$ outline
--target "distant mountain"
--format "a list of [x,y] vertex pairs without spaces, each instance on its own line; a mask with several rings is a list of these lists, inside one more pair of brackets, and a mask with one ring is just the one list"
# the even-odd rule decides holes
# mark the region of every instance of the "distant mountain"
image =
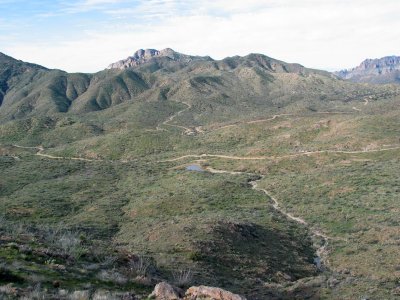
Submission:
[[228,120],[235,116],[262,111],[272,113],[290,107],[297,110],[306,109],[318,110],[337,101],[344,103],[372,93],[369,89],[339,80],[329,72],[307,68],[299,64],[283,62],[261,54],[250,54],[244,57],[238,56],[217,60],[207,57],[185,55],[168,48],[163,50],[148,49],[136,51],[134,55],[111,65],[107,69],[94,74],[70,73],[59,70],[50,70],[40,66],[19,61],[3,54],[0,57],[0,122],[12,119],[19,119],[37,115],[45,115],[61,113],[85,113],[103,110],[126,102],[144,103],[165,101],[186,102],[196,109],[196,121],[199,126],[211,120]]
[[344,70],[334,73],[341,78],[349,80],[353,82],[366,83],[386,84],[387,83],[400,83],[400,56],[389,56],[378,59],[367,59],[362,62],[359,66],[349,70]]
[[168,61],[179,62],[185,64],[187,64],[193,61],[212,61],[211,57],[192,56],[179,53],[169,48],[161,50],[151,49],[140,49],[135,52],[133,56],[128,57],[127,59],[121,60],[115,63],[110,64],[107,69],[125,69],[139,66],[149,62],[157,63],[170,62]]

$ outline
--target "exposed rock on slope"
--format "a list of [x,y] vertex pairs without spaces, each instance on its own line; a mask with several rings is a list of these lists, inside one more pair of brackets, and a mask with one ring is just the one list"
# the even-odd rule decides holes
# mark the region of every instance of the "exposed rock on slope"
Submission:
[[344,70],[334,73],[338,76],[344,79],[347,79],[354,82],[367,83],[377,83],[381,84],[390,83],[400,83],[400,56],[388,56],[378,59],[367,59],[362,62],[359,66],[349,70]]
[[187,290],[185,295],[185,299],[192,300],[199,299],[232,300],[245,300],[247,299],[241,296],[219,288],[203,286],[199,286],[197,287],[192,287]]
[[190,287],[186,292],[184,296],[182,291],[176,288],[165,282],[160,282],[162,283],[157,284],[153,292],[149,297],[158,300],[195,300],[199,299],[208,300],[247,300],[244,297],[219,288],[214,287],[202,286],[196,286]]
[[159,282],[155,287],[153,292],[149,296],[149,298],[153,298],[157,300],[178,300],[182,298],[183,294],[176,288],[165,282]]
[[136,67],[152,60],[160,59],[164,59],[172,61],[176,61],[184,63],[188,63],[194,61],[211,61],[213,60],[209,57],[192,56],[179,53],[169,48],[161,50],[149,49],[140,49],[135,52],[133,56],[128,57],[127,59],[121,60],[115,63],[110,64],[107,69],[121,69],[121,70],[129,68]]

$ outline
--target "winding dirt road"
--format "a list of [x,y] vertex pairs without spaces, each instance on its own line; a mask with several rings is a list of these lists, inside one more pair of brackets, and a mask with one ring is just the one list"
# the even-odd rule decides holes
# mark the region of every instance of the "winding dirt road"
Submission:
[[270,192],[265,189],[258,187],[258,182],[265,178],[265,175],[260,175],[252,173],[230,171],[213,169],[212,167],[205,167],[204,169],[210,173],[219,174],[242,175],[253,175],[260,176],[260,178],[249,182],[253,189],[261,192],[265,194],[268,198],[272,200],[272,205],[274,209],[289,219],[309,228],[312,235],[318,240],[318,239],[322,240],[322,244],[317,246],[315,263],[317,267],[320,271],[324,270],[328,265],[328,252],[327,248],[330,237],[323,233],[319,230],[312,228],[303,218],[297,217],[286,211],[281,207],[277,199]]
[[14,144],[12,146],[17,148],[26,149],[32,149],[37,150],[36,154],[35,155],[43,157],[50,159],[61,160],[74,160],[91,162],[98,161],[102,161],[104,160],[96,159],[91,159],[76,157],[67,157],[55,156],[42,153],[46,150],[41,146],[31,147],[22,146]]
[[279,117],[286,116],[291,116],[294,114],[276,114],[278,115],[273,115],[271,118],[255,120],[251,121],[241,122],[236,123],[223,126],[219,127],[218,127],[212,130],[213,131],[219,130],[232,127],[241,125],[242,124],[249,124],[260,123],[269,121],[274,120]]
[[[214,131],[222,129],[224,129],[237,126],[244,124],[252,124],[265,122],[274,120],[277,118],[287,116],[296,116],[295,114],[291,114],[283,113],[285,114],[280,114],[274,115],[270,118],[265,119],[261,119],[249,121],[238,122],[233,124],[225,125],[220,127],[214,128],[211,130],[209,131]],[[315,112],[312,114],[353,114],[353,112]],[[302,115],[297,115],[300,116]]]
[[158,161],[159,163],[168,162],[173,162],[181,160],[188,158],[218,158],[236,160],[273,160],[300,156],[304,156],[318,154],[357,154],[366,153],[387,151],[400,149],[400,146],[395,146],[393,147],[383,148],[379,149],[361,150],[352,151],[340,150],[324,150],[308,151],[290,154],[278,156],[236,156],[213,154],[194,154],[184,155],[179,157],[168,159]]
[[173,120],[183,113],[191,108],[191,105],[188,103],[183,101],[178,103],[184,103],[187,107],[179,111],[173,115],[169,117],[169,118],[158,125],[157,124],[156,130],[159,131],[163,131],[167,130],[161,127],[162,126],[166,126],[175,127],[179,129],[184,129],[183,134],[190,135],[194,135],[198,133],[204,133],[201,126],[190,128],[185,126],[173,124],[170,124]]

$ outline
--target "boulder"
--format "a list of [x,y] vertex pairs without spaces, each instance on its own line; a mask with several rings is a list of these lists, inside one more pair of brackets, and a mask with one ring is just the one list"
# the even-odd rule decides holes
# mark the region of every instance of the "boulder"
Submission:
[[85,290],[78,290],[69,295],[68,299],[73,300],[88,300],[90,299],[90,295],[89,291]]
[[185,296],[185,300],[195,300],[199,299],[216,300],[247,300],[244,297],[224,290],[220,288],[211,287],[203,286],[200,286],[196,287],[190,287],[186,292]]
[[181,299],[180,294],[178,289],[165,282],[161,282],[156,285],[154,291],[148,296],[151,298],[158,300],[177,300]]

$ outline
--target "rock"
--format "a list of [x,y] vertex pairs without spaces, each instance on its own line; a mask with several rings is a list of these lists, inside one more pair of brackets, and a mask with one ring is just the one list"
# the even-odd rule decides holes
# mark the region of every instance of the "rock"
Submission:
[[65,289],[60,289],[58,290],[58,294],[60,297],[64,297],[64,298],[68,295],[68,291]]
[[292,280],[291,276],[283,272],[279,271],[275,274],[277,277],[278,278],[285,281],[290,281]]
[[52,282],[52,284],[54,288],[59,288],[60,286],[60,282],[57,280],[56,280]]
[[296,291],[309,289],[314,288],[319,288],[325,285],[327,278],[324,276],[319,276],[317,277],[312,277],[300,279],[296,281],[293,285],[288,288],[288,291],[292,292]]
[[399,286],[395,288],[391,291],[392,293],[392,295],[400,296],[400,286]]
[[154,290],[149,296],[150,298],[154,298],[157,300],[177,300],[181,299],[180,291],[176,288],[165,282],[161,282],[156,285]]
[[114,294],[108,291],[104,290],[99,290],[95,292],[92,299],[95,300],[118,300],[121,298],[114,295]]
[[332,277],[328,279],[327,282],[327,283],[330,288],[333,288],[339,284],[340,282],[339,280],[333,277]]
[[186,64],[193,61],[208,61],[213,60],[209,57],[192,56],[179,53],[169,48],[161,50],[151,49],[144,49],[146,50],[141,49],[137,50],[134,54],[126,59],[118,61],[118,62],[110,64],[107,69],[119,69],[123,70],[124,69],[137,67],[155,59],[165,58],[169,60],[181,62]]
[[183,299],[188,300],[205,299],[214,300],[246,300],[246,298],[236,294],[234,294],[228,291],[226,291],[220,288],[211,287],[203,286],[199,286],[197,287],[191,287],[186,291],[185,298]]
[[89,291],[74,291],[69,297],[70,300],[89,300],[90,296],[90,295]]
[[151,286],[152,285],[152,281],[150,277],[142,276],[144,275],[140,275],[136,277],[132,280],[136,283],[147,286]]
[[6,285],[0,286],[0,297],[4,295],[1,294],[3,293],[7,295],[10,295],[17,296],[18,291],[17,288],[13,287],[13,284],[11,283]]
[[63,265],[59,264],[55,264],[51,263],[53,264],[49,264],[49,266],[51,269],[60,270],[64,270],[67,268]]
[[352,273],[351,272],[349,269],[344,269],[339,271],[340,273],[348,275]]
[[113,292],[105,290],[97,290],[91,299],[94,300],[135,300],[137,299],[135,295],[131,293],[127,292]]

